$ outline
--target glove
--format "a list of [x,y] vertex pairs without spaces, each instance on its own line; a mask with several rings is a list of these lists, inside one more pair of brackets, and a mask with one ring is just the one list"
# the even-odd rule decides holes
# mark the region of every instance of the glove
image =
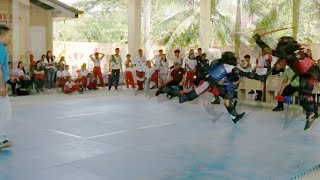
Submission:
[[255,34],[255,36],[254,34],[252,38],[256,41],[262,38],[261,37],[259,34]]

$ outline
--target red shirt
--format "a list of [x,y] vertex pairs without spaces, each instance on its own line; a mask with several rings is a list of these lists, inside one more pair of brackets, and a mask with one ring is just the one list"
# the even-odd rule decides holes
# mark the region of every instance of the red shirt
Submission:
[[173,79],[173,81],[178,83],[182,81],[183,79],[184,74],[185,76],[185,71],[184,69],[180,67],[179,69],[174,69],[170,72],[172,73],[170,74]]

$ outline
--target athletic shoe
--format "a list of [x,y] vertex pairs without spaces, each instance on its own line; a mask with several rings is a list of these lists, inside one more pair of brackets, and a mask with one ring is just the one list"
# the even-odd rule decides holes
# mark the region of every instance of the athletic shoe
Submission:
[[283,111],[284,111],[284,108],[282,107],[276,106],[278,107],[275,107],[272,111],[276,112]]
[[315,119],[309,119],[308,121],[307,119],[304,129],[304,131],[308,131],[312,128],[313,122],[314,124]]
[[232,119],[232,121],[235,123],[233,124],[237,124],[237,122],[241,119],[242,119],[245,114],[245,112],[244,112],[240,114],[239,114]]
[[12,143],[10,141],[6,140],[4,140],[4,141],[0,143],[0,149],[12,146]]
[[254,94],[256,93],[252,90],[247,94]]
[[212,104],[220,104],[220,100],[216,100],[212,102],[210,103]]

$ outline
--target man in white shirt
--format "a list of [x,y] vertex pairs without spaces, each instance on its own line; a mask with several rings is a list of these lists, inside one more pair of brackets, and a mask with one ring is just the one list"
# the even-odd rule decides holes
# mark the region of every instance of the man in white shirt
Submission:
[[[154,57],[151,61],[154,67],[155,72],[154,73],[152,77],[152,79],[158,89],[159,85],[158,84],[159,80],[159,76],[161,65],[161,59],[163,54],[163,50],[161,48],[159,51],[159,54]],[[152,89],[155,87],[150,88]]]
[[119,54],[120,50],[121,49],[117,48],[115,50],[115,54],[113,55],[111,55],[110,60],[109,67],[109,71],[111,71],[111,78],[109,75],[109,89],[110,91],[113,84],[114,81],[115,83],[115,89],[117,89],[119,81],[120,75],[120,70],[122,70],[122,60]]
[[[268,54],[263,50],[262,50],[258,57],[256,61],[256,67],[255,72],[256,70],[257,75],[266,75],[268,70],[271,69],[272,55]],[[260,90],[257,90],[256,92],[256,96],[255,100],[258,101],[262,101],[262,97],[263,93],[262,89],[264,88],[264,83],[261,83]]]
[[[183,59],[180,55],[180,49],[179,51],[178,49],[174,51],[174,53],[173,64],[177,63],[179,63],[182,68],[183,64]],[[173,65],[170,67],[172,70],[173,66]]]
[[137,80],[138,90],[143,90],[144,76],[144,74],[146,70],[146,59],[144,55],[143,54],[143,50],[141,49],[139,49],[138,52],[139,55],[136,57],[133,63],[135,64],[136,70]]
[[102,59],[106,56],[104,54],[96,52],[97,53],[95,53],[91,55],[90,54],[90,59],[93,61],[94,65],[93,74],[94,72],[95,77],[99,79],[100,86],[103,87],[105,86],[102,73],[101,68],[101,63]]

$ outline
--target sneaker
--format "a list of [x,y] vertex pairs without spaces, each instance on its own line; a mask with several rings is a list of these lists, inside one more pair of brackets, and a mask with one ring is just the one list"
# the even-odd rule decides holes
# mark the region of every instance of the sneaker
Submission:
[[155,86],[153,86],[149,89],[155,89]]
[[240,114],[239,114],[232,119],[232,121],[235,123],[233,124],[237,124],[237,122],[241,119],[242,119],[245,114],[245,112],[244,112]]
[[276,106],[278,107],[275,107],[272,111],[276,112],[283,111],[284,111],[284,108],[282,107]]
[[109,87],[108,90],[111,90],[111,87]]
[[220,104],[220,100],[216,100],[212,102],[210,103],[212,104]]
[[313,122],[314,124],[315,119],[309,119],[308,121],[307,119],[304,129],[304,131],[308,131],[312,128]]
[[4,140],[4,141],[0,143],[0,149],[5,148],[12,146],[12,143],[10,141],[6,140]]

